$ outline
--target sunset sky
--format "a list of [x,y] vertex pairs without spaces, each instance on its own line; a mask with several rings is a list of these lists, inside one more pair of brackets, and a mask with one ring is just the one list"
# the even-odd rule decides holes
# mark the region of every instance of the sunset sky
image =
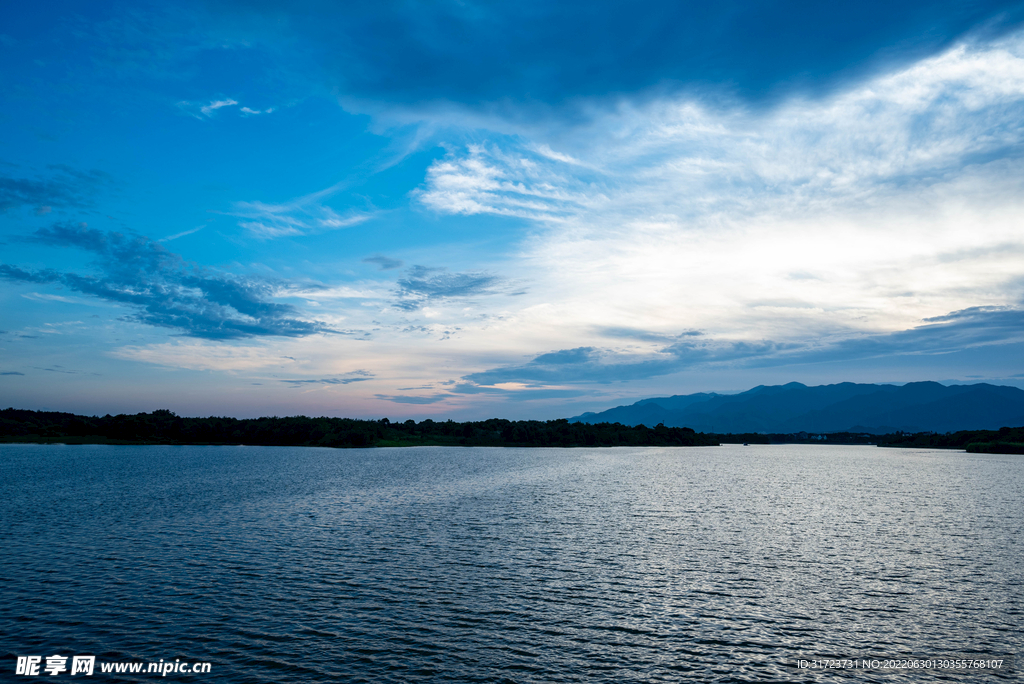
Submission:
[[402,419],[558,418],[662,395],[746,390],[758,384],[941,381],[1024,385],[1024,4],[1017,2],[663,2],[268,2],[7,2],[0,9],[0,406],[104,414],[169,409],[181,415],[318,415]]

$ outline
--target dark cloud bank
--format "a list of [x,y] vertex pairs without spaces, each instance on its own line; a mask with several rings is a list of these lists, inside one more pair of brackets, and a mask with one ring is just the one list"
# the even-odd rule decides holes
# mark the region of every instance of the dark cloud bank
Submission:
[[556,3],[534,0],[511,3],[480,2],[388,3],[359,1],[337,4],[317,0],[267,1],[256,4],[222,0],[212,4],[229,14],[244,13],[271,33],[283,32],[288,40],[298,39],[314,51],[332,84],[343,96],[392,104],[412,104],[445,101],[486,108],[508,103],[551,105],[594,97],[615,97],[654,88],[722,85],[745,97],[757,99],[782,89],[826,87],[838,78],[856,76],[876,65],[922,58],[971,33],[997,34],[1021,22],[1022,6],[1013,0],[970,2],[909,0],[895,4],[875,0],[823,2],[635,2],[604,0],[582,3]]

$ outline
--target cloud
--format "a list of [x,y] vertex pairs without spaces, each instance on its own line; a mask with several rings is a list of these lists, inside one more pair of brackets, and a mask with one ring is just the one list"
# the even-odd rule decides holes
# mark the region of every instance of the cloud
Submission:
[[456,394],[466,394],[470,395],[485,394],[499,397],[503,400],[512,402],[558,399],[573,398],[593,394],[593,391],[579,389],[545,388],[533,388],[525,387],[513,389],[501,387],[483,386],[467,383],[458,383],[450,391]]
[[[59,302],[85,306],[98,306],[96,302],[91,301],[81,298],[56,295],[32,292],[20,295],[27,299],[38,301],[51,302]],[[3,273],[6,267],[0,264],[0,273]]]
[[489,214],[549,221],[563,219],[584,209],[598,206],[606,199],[587,179],[560,172],[556,163],[576,165],[564,155],[540,154],[526,147],[517,148],[515,153],[508,153],[495,146],[469,145],[463,157],[451,151],[444,159],[434,162],[427,171],[426,188],[413,194],[424,206],[439,212],[451,214]]
[[279,350],[265,346],[215,343],[204,341],[188,342],[174,341],[143,346],[124,346],[109,353],[116,358],[147,363],[172,368],[207,371],[250,371],[265,368],[288,368],[296,363],[295,359],[281,354]]
[[34,206],[37,215],[45,215],[55,208],[84,208],[91,205],[91,197],[100,187],[111,184],[111,177],[103,171],[95,170],[82,171],[65,165],[52,165],[47,167],[51,173],[48,178],[40,179],[17,178],[0,176],[0,212],[23,206]]
[[543,365],[560,367],[567,365],[571,365],[586,364],[590,361],[595,350],[591,347],[579,347],[579,348],[564,350],[543,354],[535,358],[531,363],[538,365]]
[[364,370],[358,370],[347,374],[343,377],[339,377],[315,379],[286,379],[280,381],[296,387],[304,385],[312,385],[316,384],[323,385],[345,385],[358,382],[370,381],[374,378],[373,374]]
[[675,334],[658,332],[626,327],[599,326],[594,331],[604,337],[639,340],[640,341],[665,343],[676,339],[688,337],[698,337],[704,334],[700,331],[690,330]]
[[0,376],[24,376],[24,373],[13,371],[3,371],[5,372],[0,372]]
[[[381,3],[333,9],[322,4],[273,6],[284,39],[318,47],[332,84],[348,104],[371,102],[418,107],[439,103],[456,103],[479,111],[539,110],[542,114],[557,106],[598,99],[616,100],[634,93],[726,88],[747,98],[766,98],[782,90],[824,90],[841,80],[863,75],[882,64],[919,59],[972,32],[996,33],[1020,21],[1020,4],[1009,0],[972,4],[917,0],[884,7],[884,21],[879,20],[882,4],[847,0],[828,4],[784,3],[645,3],[639,11],[635,3],[613,0],[568,5],[533,0],[515,3],[457,2],[414,5]],[[233,6],[256,17],[256,12],[240,3]]]
[[924,324],[905,330],[884,334],[859,335],[838,341],[819,350],[806,352],[807,360],[846,358],[871,358],[895,355],[941,355],[973,348],[986,347],[1024,342],[1024,309],[1013,307],[986,307],[975,307],[925,319]]
[[403,265],[403,261],[379,255],[377,255],[361,260],[365,263],[377,264],[380,270],[390,270],[399,268]]
[[96,373],[88,373],[85,371],[67,369],[59,365],[55,365],[50,367],[33,367],[37,370],[40,370],[64,374],[74,374],[79,375],[81,374],[100,375]]
[[192,116],[200,120],[212,118],[217,111],[223,108],[236,106],[240,103],[231,98],[225,98],[220,100],[212,100],[205,104],[188,101],[181,101],[177,103],[178,108]]
[[407,404],[424,405],[436,403],[442,401],[453,396],[449,394],[440,394],[427,397],[386,395],[382,394],[373,395],[378,399],[389,401],[395,403]]
[[61,277],[59,273],[51,269],[46,269],[34,272],[26,271],[22,269],[5,264],[0,264],[0,278],[11,281],[17,281],[39,283],[50,283],[58,281]]
[[0,266],[0,277],[11,281],[60,284],[72,290],[108,301],[132,306],[137,311],[127,319],[149,325],[177,329],[190,336],[217,339],[269,336],[301,337],[332,330],[322,323],[298,318],[298,311],[292,306],[271,301],[278,284],[263,279],[220,274],[189,264],[157,243],[142,236],[103,232],[80,225],[56,224],[50,228],[37,230],[34,239],[47,244],[80,248],[95,254],[101,275],[87,276],[48,269],[29,271],[5,264]]
[[211,101],[208,105],[200,106],[200,112],[208,117],[212,115],[213,112],[222,107],[238,105],[238,102],[230,98],[225,100]]
[[[659,355],[646,356],[618,354],[610,350],[601,350],[591,347],[580,347],[542,354],[525,364],[501,367],[466,375],[464,380],[479,385],[493,385],[505,383],[520,383],[552,385],[560,385],[570,383],[604,383],[642,379],[673,373],[697,362],[706,360],[707,356],[692,349],[690,354],[665,352]],[[683,360],[680,356],[689,356],[689,360]]]
[[395,304],[399,309],[412,310],[422,307],[430,302],[492,294],[495,287],[505,282],[500,278],[484,273],[448,273],[445,268],[429,268],[422,266],[414,266],[409,272],[407,277],[398,280],[399,289],[397,293],[398,299]]
[[357,382],[369,381],[372,378],[360,377],[353,378],[330,378],[318,379],[296,380],[282,380],[281,382],[287,383],[296,386],[307,384],[341,385],[345,385]]
[[493,134],[496,142],[451,149],[447,156],[431,165],[419,199],[440,213],[512,215],[555,222],[610,212],[615,220],[656,217],[687,220],[722,211],[734,216],[749,215],[773,203],[800,204],[808,209],[837,195],[851,197],[897,193],[944,181],[965,167],[1007,158],[1018,159],[1024,146],[1024,133],[1019,123],[1024,112],[1024,39],[1019,35],[1000,43],[981,46],[961,45],[941,55],[820,100],[794,97],[769,110],[747,110],[733,103],[719,107],[699,99],[668,99],[630,104],[561,135],[562,145],[572,150],[575,157],[536,153],[539,145]]
[[219,110],[231,107],[239,107],[238,112],[241,116],[246,117],[273,113],[277,108],[271,107],[264,109],[253,109],[247,106],[238,106],[241,104],[232,98],[225,98],[218,100],[212,100],[205,104],[189,101],[181,101],[177,103],[178,108],[195,118],[202,120],[213,118]]
[[605,383],[648,379],[697,368],[732,367],[758,368],[829,362],[848,362],[869,359],[948,354],[974,348],[1024,343],[1024,309],[1009,307],[975,307],[926,320],[923,324],[909,329],[887,333],[848,333],[824,339],[777,341],[767,340],[755,341],[712,339],[704,337],[684,337],[675,343],[644,353],[624,353],[618,350],[581,347],[540,354],[527,363],[494,368],[464,376],[470,387],[518,383],[553,385],[572,383]]
[[206,225],[202,225],[192,229],[180,232],[157,240],[157,242],[163,242],[172,241],[195,233],[203,229]]
[[304,283],[290,285],[286,291],[287,296],[303,298],[318,303],[341,299],[354,299],[361,300],[386,299],[391,292],[388,288],[375,283],[364,285],[358,288],[350,287],[345,285],[329,286]]
[[553,150],[548,144],[542,143],[532,145],[531,149],[546,158],[565,163],[576,165],[585,166],[580,160],[574,158],[569,155]]
[[[433,163],[417,198],[441,214],[513,214],[530,222],[508,271],[530,284],[530,294],[513,315],[525,349],[606,347],[610,337],[634,343],[633,360],[643,365],[598,369],[611,379],[680,366],[668,352],[658,353],[681,328],[703,332],[709,340],[806,346],[806,339],[836,340],[912,329],[927,318],[977,306],[1015,306],[1022,293],[1020,217],[1024,204],[1024,38],[1024,31],[995,41],[959,44],[941,54],[816,97],[796,95],[767,107],[750,107],[738,102],[686,96],[621,101],[617,108],[551,132],[524,127],[521,135],[476,130],[470,144],[449,145],[447,155]],[[543,375],[542,369],[525,363],[522,373]],[[721,359],[728,349],[701,350]],[[538,154],[542,142],[559,154]],[[692,358],[698,351],[680,349],[680,358]]]
[[230,215],[243,219],[239,224],[257,238],[268,239],[315,234],[351,227],[365,222],[374,217],[375,213],[352,211],[343,215],[318,201],[334,189],[329,189],[285,203],[274,205],[261,202],[236,202]]

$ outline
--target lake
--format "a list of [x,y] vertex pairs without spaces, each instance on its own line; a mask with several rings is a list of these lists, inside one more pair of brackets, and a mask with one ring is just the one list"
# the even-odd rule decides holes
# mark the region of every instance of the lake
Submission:
[[[3,680],[34,681],[14,676],[16,657],[93,654],[101,681],[342,682],[586,682],[893,681],[890,672],[797,670],[796,659],[1005,655],[1021,651],[1024,614],[1024,457],[957,452],[801,445],[682,448],[538,449],[432,448],[350,450],[246,447],[0,445],[0,625]],[[209,674],[100,673],[100,662],[210,662]],[[903,675],[903,681],[963,681],[964,674],[932,670]],[[982,675],[987,680],[1017,677],[1012,673]]]

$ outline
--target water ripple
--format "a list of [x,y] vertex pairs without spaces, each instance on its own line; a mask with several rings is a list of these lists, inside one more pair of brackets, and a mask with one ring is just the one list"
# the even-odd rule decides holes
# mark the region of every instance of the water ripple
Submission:
[[[8,675],[16,655],[93,654],[106,661],[209,660],[216,682],[658,682],[849,681],[848,673],[797,671],[795,658],[1015,653],[1021,650],[1024,463],[1021,457],[859,447],[784,446],[683,449],[397,449],[353,450],[216,447],[140,447],[0,445],[0,589],[0,630]],[[959,681],[962,675],[917,671],[912,681]],[[891,681],[893,674],[859,671],[857,682]],[[103,675],[114,681],[153,681],[151,676]]]

